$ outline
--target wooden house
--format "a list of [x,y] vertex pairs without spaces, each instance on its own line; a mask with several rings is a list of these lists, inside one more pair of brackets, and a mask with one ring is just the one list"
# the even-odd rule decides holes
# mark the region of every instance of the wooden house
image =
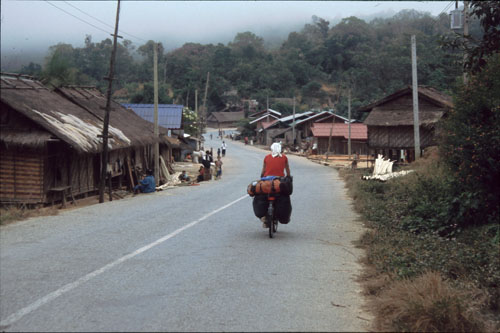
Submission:
[[244,119],[245,117],[244,111],[238,111],[234,112],[212,112],[207,118],[207,126],[209,127],[218,129],[223,128],[235,128],[240,120]]
[[[412,87],[409,86],[377,101],[360,108],[359,111],[370,113],[364,122],[368,129],[368,144],[371,149],[374,149],[376,154],[381,153],[385,156],[393,160],[400,161],[413,161],[415,156],[414,147],[414,131]],[[436,124],[453,106],[451,97],[432,88],[419,85],[418,90],[419,118],[420,146],[422,150],[428,147],[436,145]]]
[[[317,143],[318,154],[325,154],[328,150],[328,144],[330,140],[330,153],[341,155],[348,154],[349,124],[343,123],[334,123],[328,122],[326,123],[314,123],[312,128],[311,128],[315,143]],[[357,123],[351,123],[351,154],[358,153],[364,155],[368,154],[368,147],[367,142],[368,138],[366,125]]]
[[[52,200],[61,198],[61,188],[63,194],[82,195],[97,191],[100,180],[100,162],[102,146],[102,116],[104,111],[90,106],[82,107],[60,94],[50,90],[37,81],[27,77],[6,75],[2,75],[0,81],[0,129],[0,204],[19,203],[40,205],[52,202]],[[130,111],[113,107],[110,119],[109,132],[112,137],[109,141],[110,159],[108,170],[113,173],[123,172],[124,163],[133,157],[132,150],[150,145],[158,141],[142,119]],[[81,94],[83,99],[104,99],[97,91],[83,89],[72,91],[76,94]],[[134,157],[140,161],[139,165],[144,168],[148,162],[145,155]]]

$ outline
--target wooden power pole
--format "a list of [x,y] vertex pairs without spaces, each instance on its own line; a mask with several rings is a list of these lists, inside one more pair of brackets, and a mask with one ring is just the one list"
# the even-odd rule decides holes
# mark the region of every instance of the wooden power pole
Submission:
[[209,83],[209,72],[207,72],[207,78],[205,87],[205,91],[203,104],[202,127],[202,134],[205,127],[206,115],[207,114],[206,105],[208,91]]
[[[464,10],[463,14],[464,20],[463,33],[464,41],[467,42],[467,39],[466,39],[469,34],[469,27],[468,23],[469,19],[468,14],[468,7],[469,3],[468,1],[464,1]],[[466,70],[463,75],[464,84],[467,84],[468,79]],[[464,51],[464,65],[467,60],[467,53],[468,52]]]
[[349,160],[351,157],[351,152],[352,154],[351,145],[351,90],[349,87],[348,94],[348,150]]
[[295,135],[295,94],[293,97],[293,116],[292,131],[292,135],[293,149],[295,149],[296,140],[294,139],[296,138]]
[[158,43],[154,43],[154,134],[155,138],[154,149],[154,176],[157,187],[159,184],[159,145],[158,138],[159,140],[158,117],[158,54],[157,56],[158,50]]
[[415,35],[411,35],[411,46],[412,68],[412,89],[413,101],[414,135],[414,139],[415,159],[420,158],[420,144],[419,121],[419,116],[418,93],[417,66],[416,51],[416,39]]
[[[114,73],[114,68],[116,55],[117,45],[118,32],[119,20],[120,4],[120,0],[118,0],[117,5],[116,17],[114,33],[113,38],[113,47],[110,62],[110,67],[108,76],[104,79],[108,80],[108,85],[106,97],[107,97],[105,109],[105,114],[102,133],[103,145],[101,159],[101,174],[99,188],[99,203],[104,203],[104,193],[107,173],[108,151],[108,138],[109,122],[111,106],[112,85]],[[110,185],[111,187],[111,180]],[[110,191],[111,194],[111,188]]]

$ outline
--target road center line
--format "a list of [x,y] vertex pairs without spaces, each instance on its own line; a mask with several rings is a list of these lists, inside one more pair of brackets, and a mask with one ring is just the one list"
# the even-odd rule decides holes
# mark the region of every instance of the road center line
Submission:
[[36,310],[43,305],[76,288],[80,285],[109,270],[115,266],[128,260],[158,245],[192,227],[200,222],[221,211],[248,197],[248,194],[241,197],[207,214],[199,219],[194,221],[151,243],[142,247],[137,250],[122,257],[84,276],[73,282],[67,284],[53,292],[41,298],[7,317],[6,319],[0,322],[0,326],[4,327],[12,324],[20,319],[24,316]]

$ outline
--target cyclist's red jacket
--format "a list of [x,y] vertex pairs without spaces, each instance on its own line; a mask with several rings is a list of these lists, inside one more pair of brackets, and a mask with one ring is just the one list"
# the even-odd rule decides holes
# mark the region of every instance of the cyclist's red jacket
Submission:
[[284,170],[286,166],[288,160],[286,156],[287,155],[281,154],[281,157],[279,156],[274,157],[270,154],[265,157],[264,161],[265,165],[265,170],[264,177],[269,176],[277,176],[284,177],[285,175]]

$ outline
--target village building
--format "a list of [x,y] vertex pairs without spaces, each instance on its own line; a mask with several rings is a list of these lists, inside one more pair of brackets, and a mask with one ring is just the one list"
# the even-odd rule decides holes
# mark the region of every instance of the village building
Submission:
[[[323,123],[315,122],[311,129],[314,139],[314,141],[317,145],[318,154],[323,154],[327,152],[330,142],[330,150],[331,154],[344,155],[348,154],[349,124],[343,123],[333,123],[331,122]],[[361,155],[367,155],[369,152],[367,143],[368,139],[367,126],[363,124],[355,123],[350,123],[351,153],[353,154],[358,153]]]
[[249,116],[250,119],[255,119],[260,118],[265,115],[268,116],[272,116],[275,118],[280,118],[282,117],[282,113],[272,109],[266,109],[264,110],[258,111],[251,114]]
[[[409,162],[415,160],[414,141],[414,131],[412,87],[409,86],[359,109],[362,112],[370,112],[364,122],[368,129],[368,144],[370,148],[375,150],[376,155],[380,153],[391,160]],[[451,97],[432,88],[419,85],[418,90],[419,118],[420,147],[423,151],[428,147],[436,145],[436,126],[438,122],[453,106]]]
[[306,111],[308,112],[299,113],[281,118],[272,123],[263,130],[264,133],[262,143],[266,145],[271,144],[274,142],[279,141],[286,145],[293,145],[294,142],[292,125],[294,121],[296,122],[302,119],[306,119],[315,113],[311,111]]
[[207,126],[213,128],[219,129],[224,128],[236,128],[239,121],[245,118],[245,113],[242,111],[236,111],[234,112],[212,112],[207,118]]
[[[87,195],[98,190],[100,179],[102,135],[105,97],[93,88],[59,90],[55,92],[50,90],[38,81],[24,76],[1,75],[0,86],[1,115],[0,148],[1,152],[0,167],[0,204],[16,203],[20,204],[41,205],[70,196]],[[110,138],[108,143],[110,156],[108,170],[112,176],[117,176],[114,187],[123,180],[131,187],[139,177],[130,165],[138,166],[143,170],[153,165],[150,153],[153,144],[159,141],[153,134],[149,125],[134,113],[123,108],[117,103],[112,103],[109,127]],[[79,98],[89,100],[83,107],[74,102]],[[69,93],[74,97],[70,100],[64,96]]]
[[[183,105],[175,104],[158,104],[158,126],[161,128],[166,129],[166,137],[163,139],[168,142],[171,150],[169,154],[169,162],[172,158],[176,161],[181,161],[188,152],[192,152],[192,150],[185,140],[183,140],[184,136],[183,125]],[[143,119],[154,125],[154,104],[136,104],[122,103],[122,106],[131,110]]]

